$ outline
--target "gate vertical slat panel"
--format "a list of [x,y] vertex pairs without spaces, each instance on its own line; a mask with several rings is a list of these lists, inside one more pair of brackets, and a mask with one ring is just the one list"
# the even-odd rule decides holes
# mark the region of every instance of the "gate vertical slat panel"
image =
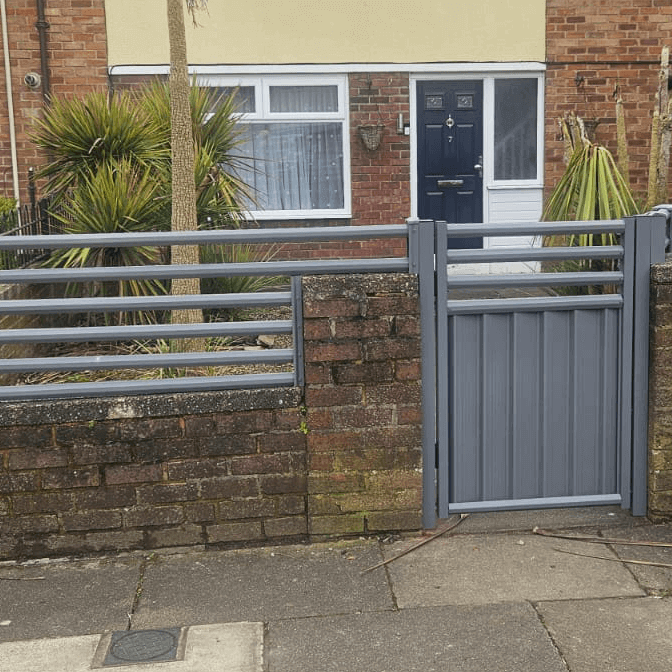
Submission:
[[611,400],[605,398],[602,386],[603,351],[607,347],[603,327],[603,311],[576,311],[575,316],[574,342],[575,362],[575,376],[573,393],[575,418],[573,442],[573,481],[571,495],[587,495],[602,492],[599,488],[599,461],[603,442],[601,438],[603,415],[600,411],[600,402],[611,406]]
[[[620,492],[618,476],[621,468],[618,463],[618,452],[613,450],[612,446],[619,445],[620,429],[618,425],[620,398],[619,382],[620,376],[619,367],[613,366],[613,362],[620,361],[620,339],[622,316],[621,311],[610,309],[604,311],[605,348],[603,352],[603,381],[602,388],[604,396],[602,406],[603,411],[602,422],[603,431],[602,436],[600,472],[600,493]],[[611,398],[612,403],[607,403],[607,398]]]
[[513,315],[513,359],[512,363],[513,381],[513,420],[512,443],[517,448],[513,453],[513,474],[512,495],[514,499],[532,498],[541,496],[540,483],[540,466],[542,462],[539,438],[541,427],[541,389],[539,372],[540,368],[540,317],[536,314],[518,313]]
[[544,318],[543,362],[544,372],[543,406],[544,412],[544,437],[543,441],[544,461],[544,481],[542,493],[543,497],[561,496],[566,494],[567,488],[566,478],[570,468],[569,460],[571,411],[570,403],[571,373],[568,363],[570,361],[569,338],[570,328],[569,313],[545,312]]
[[481,348],[482,375],[481,380],[483,405],[482,454],[484,479],[483,484],[483,498],[487,500],[498,500],[510,496],[510,396],[511,384],[509,366],[509,329],[510,315],[486,315],[481,316],[482,331]]
[[[452,467],[451,472],[451,501],[472,501],[482,496],[481,479],[483,468],[481,460],[481,431],[483,407],[481,395],[480,372],[481,330],[479,316],[459,316],[450,319],[450,336],[453,347],[453,353],[460,352],[459,358],[451,357],[450,374],[452,385],[455,391],[451,399],[450,459]],[[459,437],[459,446],[455,445],[456,437]]]

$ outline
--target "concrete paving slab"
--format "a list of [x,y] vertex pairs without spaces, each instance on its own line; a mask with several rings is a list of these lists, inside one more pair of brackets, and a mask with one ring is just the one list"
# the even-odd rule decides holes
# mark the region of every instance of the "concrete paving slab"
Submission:
[[669,672],[672,658],[672,631],[669,626],[672,621],[672,600],[648,597],[642,598],[540,603],[536,606],[572,672],[632,672],[636,670],[644,672]]
[[[121,672],[261,672],[263,663],[263,623],[232,623],[189,627],[186,636],[186,645],[183,660],[157,663],[143,663],[110,667],[92,668]],[[0,644],[0,672],[90,672],[101,634],[75,637],[23,641]]]
[[147,567],[139,606],[133,618],[133,628],[139,628],[212,622],[252,621],[390,609],[395,607],[385,572],[361,574],[361,570],[383,559],[376,542],[360,542],[356,544],[289,546],[231,551],[211,551],[168,556],[156,555],[157,559]]
[[[672,568],[663,568],[632,564],[627,564],[628,568],[636,578],[639,584],[649,592],[664,596],[672,596]],[[612,529],[603,532],[603,536],[613,538],[635,541],[652,541],[668,543],[672,543],[672,528],[668,525],[650,525],[633,529],[628,527]],[[662,548],[628,545],[614,545],[613,547],[620,559],[628,559],[672,565],[672,548]]]
[[[399,607],[411,607],[437,605],[458,605],[565,599],[581,599],[597,597],[643,596],[643,592],[626,568],[619,563],[575,556],[555,551],[556,547],[575,552],[587,552],[585,543],[551,539],[529,534],[488,535],[448,536],[433,541],[388,565],[393,589]],[[385,550],[386,559],[410,546],[414,540],[406,540],[388,546]],[[617,558],[609,548],[592,548],[593,554],[601,554],[605,557]]]
[[0,641],[77,635],[124,629],[127,625],[139,577],[140,558],[128,557],[124,559],[99,559],[84,561],[51,561],[39,563],[11,564],[0,564],[0,624]]
[[500,605],[467,607],[440,607],[322,618],[303,619],[270,623],[265,649],[268,672],[296,672],[302,670],[313,672],[350,672],[359,670],[367,672],[434,672],[450,670],[465,672],[567,672],[534,610],[529,604]]

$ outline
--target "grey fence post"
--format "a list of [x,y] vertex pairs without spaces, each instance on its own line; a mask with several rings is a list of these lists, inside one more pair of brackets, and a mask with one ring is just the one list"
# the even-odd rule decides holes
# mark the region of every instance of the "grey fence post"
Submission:
[[437,505],[436,490],[436,346],[435,319],[435,276],[434,221],[421,219],[418,223],[417,250],[417,270],[419,278],[422,359],[421,371],[422,381],[422,417],[423,471],[423,527],[432,529],[436,524],[436,509]]
[[631,505],[632,515],[643,516],[647,514],[648,442],[648,386],[650,269],[652,264],[664,261],[666,241],[666,214],[659,212],[634,217],[634,259],[632,299],[633,314],[632,365],[632,500]]
[[291,285],[292,319],[294,362],[295,385],[299,387],[303,387],[305,383],[305,370],[304,351],[303,328],[303,307],[302,278],[299,276],[291,276]]

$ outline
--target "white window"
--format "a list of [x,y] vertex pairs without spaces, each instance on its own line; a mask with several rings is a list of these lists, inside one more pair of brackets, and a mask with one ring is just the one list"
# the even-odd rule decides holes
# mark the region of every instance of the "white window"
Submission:
[[508,78],[495,80],[494,87],[494,180],[536,180],[538,171],[537,161],[538,127],[537,115],[538,99],[538,80],[534,78]]
[[344,76],[302,77],[273,76],[245,77],[210,76],[201,80],[200,84],[218,88],[223,92],[237,88],[241,121],[244,126],[243,142],[238,151],[246,158],[246,167],[239,176],[253,189],[255,202],[249,208],[258,219],[309,217],[344,217],[350,215],[349,160],[346,109],[346,81]]

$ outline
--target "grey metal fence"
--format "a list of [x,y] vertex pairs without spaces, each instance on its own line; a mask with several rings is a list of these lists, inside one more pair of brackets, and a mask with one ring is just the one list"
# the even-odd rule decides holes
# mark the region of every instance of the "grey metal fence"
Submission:
[[[12,328],[0,330],[0,345],[124,342],[140,339],[234,338],[246,335],[292,334],[292,347],[262,351],[166,352],[155,354],[119,354],[6,358],[0,360],[0,375],[34,372],[73,372],[127,369],[154,369],[187,370],[186,375],[150,380],[111,380],[100,382],[72,382],[8,385],[0,386],[0,399],[26,399],[112,395],[301,385],[303,381],[302,347],[301,276],[320,274],[408,271],[408,258],[341,259],[311,259],[306,260],[186,265],[162,264],[132,267],[30,268],[0,271],[0,285],[29,285],[118,282],[125,280],[158,280],[167,282],[174,278],[207,278],[253,276],[278,276],[289,278],[289,290],[257,293],[223,294],[69,297],[55,299],[9,300],[0,301],[0,315],[23,317],[51,315],[96,314],[108,316],[124,311],[170,311],[189,308],[224,309],[285,305],[291,309],[291,317],[283,320],[257,320],[237,322],[201,322],[194,324],[106,324],[99,326]],[[223,230],[86,235],[52,235],[0,236],[0,252],[73,248],[167,247],[179,245],[267,245],[324,241],[348,241],[407,237],[406,225],[391,226]],[[290,371],[197,376],[188,374],[194,367],[288,364]]]
[[[620,503],[640,516],[646,507],[646,412],[648,344],[648,282],[651,263],[664,260],[665,218],[662,212],[618,221],[449,225],[444,222],[420,222],[419,255],[423,345],[424,525],[433,526],[435,519],[454,512]],[[450,249],[450,239],[474,236],[573,236],[584,233],[611,234],[612,238],[603,246],[579,247],[568,245],[472,250]],[[538,262],[542,266],[529,273],[461,273],[456,270],[462,265],[513,262]]]

